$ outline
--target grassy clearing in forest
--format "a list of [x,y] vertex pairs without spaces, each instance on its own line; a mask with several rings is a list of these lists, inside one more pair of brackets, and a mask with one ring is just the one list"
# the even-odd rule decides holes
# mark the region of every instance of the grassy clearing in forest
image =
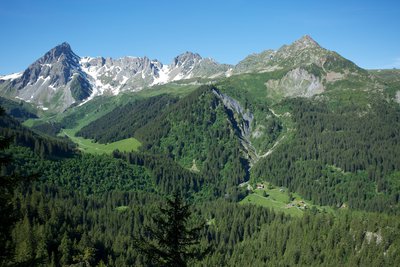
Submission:
[[70,129],[66,129],[68,130],[63,130],[62,134],[67,136],[75,143],[76,143],[81,151],[92,154],[111,154],[115,150],[127,152],[132,151],[137,151],[141,144],[137,139],[133,138],[129,138],[117,141],[112,143],[106,144],[102,144],[93,142],[93,140],[87,139],[80,137],[76,137],[74,131]]
[[252,193],[250,194],[239,203],[244,204],[252,204],[261,206],[273,209],[277,211],[280,211],[293,216],[302,216],[305,210],[311,209],[314,207],[320,211],[324,210],[332,213],[333,209],[329,207],[323,207],[314,205],[310,202],[305,200],[299,195],[296,193],[288,193],[287,188],[281,187],[275,187],[266,182],[263,183],[259,183],[258,185],[263,185],[265,188],[254,189]]

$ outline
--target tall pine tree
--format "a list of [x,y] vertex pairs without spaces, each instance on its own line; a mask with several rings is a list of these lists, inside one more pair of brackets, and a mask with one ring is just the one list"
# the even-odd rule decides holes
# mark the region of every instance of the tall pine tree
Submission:
[[160,214],[153,218],[155,225],[151,228],[147,228],[148,237],[137,240],[138,244],[137,249],[148,258],[149,264],[153,264],[157,266],[174,267],[187,267],[190,260],[201,259],[208,251],[208,249],[199,249],[199,233],[205,224],[191,228],[188,227],[188,222],[191,216],[190,205],[184,203],[181,194],[177,190],[174,194],[172,199],[168,199],[166,207],[160,208]]

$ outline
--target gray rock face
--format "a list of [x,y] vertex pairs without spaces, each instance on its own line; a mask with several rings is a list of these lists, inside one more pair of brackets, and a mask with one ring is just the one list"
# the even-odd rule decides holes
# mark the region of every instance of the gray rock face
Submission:
[[100,58],[92,58],[86,57],[81,59],[80,64],[87,75],[89,80],[92,84],[96,95],[105,93],[112,94],[117,94],[121,91],[125,90],[136,91],[142,89],[152,83],[160,76],[160,72],[163,67],[162,63],[161,63],[156,60],[151,60],[146,57],[142,58],[138,57],[125,57],[118,59],[106,58],[108,59]]
[[189,53],[188,51],[184,53],[175,57],[171,65],[171,68],[175,68],[179,67],[187,73],[188,73],[193,66],[201,60],[202,60],[202,58],[199,54],[190,52]]
[[13,98],[18,98],[35,104],[44,110],[63,111],[71,105],[77,102],[87,101],[97,95],[108,94],[116,95],[122,91],[138,91],[144,88],[173,81],[198,77],[215,77],[223,75],[231,66],[219,64],[211,59],[204,59],[198,54],[186,52],[176,57],[170,65],[164,65],[157,60],[151,60],[146,57],[125,57],[117,59],[99,57],[95,58],[85,57],[81,58],[74,53],[68,43],[62,43],[51,50],[32,64],[21,74],[9,75],[4,77],[0,77],[1,95]]
[[305,70],[300,68],[297,68],[290,71],[282,78],[278,80],[269,80],[266,82],[266,86],[269,93],[274,94],[280,94],[284,97],[311,97],[317,94],[324,92],[325,88],[320,78],[315,76],[311,74]]
[[74,73],[79,71],[79,57],[73,53],[68,43],[62,43],[62,44],[54,48],[48,52],[42,57],[28,67],[24,72],[21,78],[12,81],[17,89],[21,89],[30,84],[35,84],[40,77],[50,77],[50,83],[54,86],[61,86],[66,85]]
[[151,86],[180,80],[200,77],[205,78],[211,78],[224,75],[231,66],[217,63],[211,59],[204,59],[198,54],[186,52],[174,58],[171,64],[165,65],[157,60],[151,60],[146,57],[124,57],[119,59],[103,58],[93,58],[87,57],[81,58],[80,63],[90,82],[92,83],[94,90],[93,96],[103,94],[111,94],[115,95],[123,91],[138,91]]
[[86,75],[80,67],[79,62],[80,58],[72,51],[70,45],[66,43],[62,43],[51,50],[32,64],[24,71],[20,77],[8,80],[8,92],[13,96],[20,99],[37,104],[38,107],[45,110],[50,109],[57,111],[63,111],[72,104],[86,98],[93,92],[90,84],[87,80]]
[[256,159],[257,155],[256,150],[251,143],[250,139],[252,132],[251,126],[254,119],[254,115],[250,111],[243,108],[238,101],[225,94],[222,93],[215,89],[213,89],[213,93],[221,100],[226,109],[230,110],[232,114],[231,122],[235,128],[239,131],[239,136],[241,143],[246,155],[249,157],[250,162],[252,162]]
[[254,118],[253,114],[249,111],[244,109],[237,100],[234,99],[227,95],[220,92],[216,90],[213,90],[213,92],[223,103],[226,108],[230,110],[235,114],[238,114],[241,119],[238,123],[239,128],[243,137],[247,139],[250,137],[251,133],[251,124]]
[[175,57],[172,63],[169,67],[170,67],[169,75],[172,79],[173,80],[178,80],[184,78],[191,78],[191,74],[196,65],[200,64],[199,63],[202,59],[200,55],[198,54],[193,53],[189,52],[186,52],[176,57]]
[[225,76],[225,73],[233,66],[226,64],[220,64],[209,58],[202,58],[199,54],[190,52],[186,52],[174,58],[173,62],[168,66],[169,71],[168,75],[170,80],[188,79],[196,77],[202,77],[207,78],[212,77]]

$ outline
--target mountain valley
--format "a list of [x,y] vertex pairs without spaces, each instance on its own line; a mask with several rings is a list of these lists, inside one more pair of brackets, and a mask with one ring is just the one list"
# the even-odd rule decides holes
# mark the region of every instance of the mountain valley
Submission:
[[13,159],[5,172],[37,177],[30,184],[18,186],[11,198],[24,216],[11,229],[11,238],[7,241],[15,256],[10,263],[39,265],[70,266],[86,262],[88,266],[151,266],[141,254],[137,241],[155,221],[154,216],[169,196],[178,190],[192,207],[193,224],[204,222],[198,238],[198,247],[211,249],[203,258],[191,262],[189,266],[248,266],[250,258],[253,266],[397,266],[400,262],[400,81],[400,70],[365,70],[335,52],[323,48],[307,34],[290,45],[248,56],[235,65],[222,64],[194,53],[186,52],[174,58],[169,66],[146,57],[101,58],[81,57],[75,54],[67,43],[56,46],[20,73],[0,77],[0,104],[7,113],[0,118],[0,135],[10,139],[11,145],[3,149],[2,154]]

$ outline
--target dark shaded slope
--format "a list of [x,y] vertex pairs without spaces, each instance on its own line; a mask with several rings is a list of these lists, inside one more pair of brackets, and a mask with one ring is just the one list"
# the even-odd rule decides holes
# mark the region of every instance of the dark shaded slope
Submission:
[[0,117],[0,136],[7,138],[13,138],[15,145],[28,147],[38,154],[42,157],[67,157],[72,156],[75,152],[75,145],[66,139],[54,138],[46,136],[43,136],[21,125],[19,122],[7,115]]
[[0,106],[1,106],[5,109],[6,113],[15,118],[18,120],[22,121],[26,120],[30,118],[37,118],[36,112],[29,105],[21,101],[20,103],[1,97],[0,98]]
[[140,128],[156,117],[171,105],[177,101],[177,98],[167,95],[160,95],[151,98],[138,100],[136,101],[117,108],[104,116],[92,122],[88,125],[82,128],[77,134],[77,136],[81,136],[85,138],[93,139],[97,142],[102,143],[107,143],[116,141],[134,136],[135,132]]

